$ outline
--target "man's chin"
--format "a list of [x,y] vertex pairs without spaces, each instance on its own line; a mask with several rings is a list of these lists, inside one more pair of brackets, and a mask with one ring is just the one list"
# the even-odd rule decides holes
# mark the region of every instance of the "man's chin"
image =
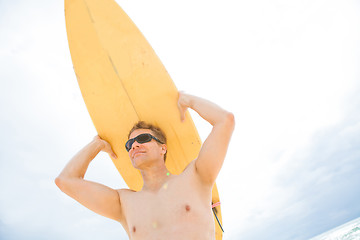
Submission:
[[141,165],[144,163],[143,158],[142,160],[141,156],[137,156],[135,157],[131,160],[133,167],[139,170],[140,170]]

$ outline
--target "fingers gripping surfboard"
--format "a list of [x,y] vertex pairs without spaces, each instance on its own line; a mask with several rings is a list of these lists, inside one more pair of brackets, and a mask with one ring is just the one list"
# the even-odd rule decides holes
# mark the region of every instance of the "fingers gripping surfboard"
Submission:
[[[98,133],[102,138],[110,142],[119,159],[112,159],[114,164],[130,189],[137,191],[141,189],[143,183],[140,173],[132,165],[124,146],[128,132],[136,121],[142,120],[155,124],[164,130],[168,139],[168,153],[166,163],[168,169],[175,174],[180,174],[190,162],[197,157],[201,146],[201,141],[194,124],[189,113],[187,113],[185,122],[181,122],[177,105],[178,91],[165,68],[147,41],[135,25],[122,9],[112,0],[65,0],[65,10],[66,26],[70,51],[75,72],[81,92],[91,118]],[[217,187],[214,185],[212,196],[213,203],[219,202]],[[220,226],[216,224],[216,240],[222,239],[222,234]],[[221,210],[219,205],[214,208],[221,223]]]

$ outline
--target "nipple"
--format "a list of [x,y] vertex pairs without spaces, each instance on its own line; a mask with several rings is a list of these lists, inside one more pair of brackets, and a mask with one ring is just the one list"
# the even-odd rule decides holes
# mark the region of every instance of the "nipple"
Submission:
[[191,206],[187,205],[186,204],[185,209],[188,213],[189,212],[191,208],[189,207]]

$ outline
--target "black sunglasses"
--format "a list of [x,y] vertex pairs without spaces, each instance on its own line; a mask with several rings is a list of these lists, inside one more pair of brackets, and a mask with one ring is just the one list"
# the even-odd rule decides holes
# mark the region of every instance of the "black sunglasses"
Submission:
[[151,135],[152,134],[144,133],[146,134],[141,134],[137,136],[134,138],[130,139],[126,142],[125,147],[128,152],[130,151],[134,142],[136,141],[141,144],[149,142],[153,139],[157,141],[162,144],[165,144],[162,142],[157,138]]

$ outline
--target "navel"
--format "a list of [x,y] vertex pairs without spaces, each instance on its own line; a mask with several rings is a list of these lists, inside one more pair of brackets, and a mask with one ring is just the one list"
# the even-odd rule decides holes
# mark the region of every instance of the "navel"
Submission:
[[185,209],[188,213],[191,209],[189,205],[185,205]]
[[132,229],[133,233],[137,232],[136,231],[136,227],[134,225]]

